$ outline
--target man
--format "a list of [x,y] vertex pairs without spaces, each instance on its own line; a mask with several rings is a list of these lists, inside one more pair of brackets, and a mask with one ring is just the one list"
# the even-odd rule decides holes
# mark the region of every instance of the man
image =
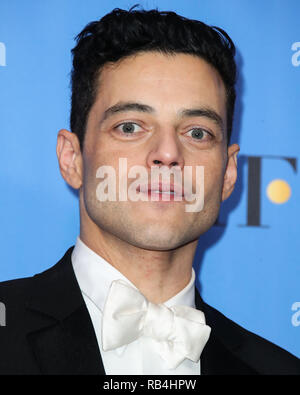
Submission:
[[[174,13],[115,9],[99,21],[91,23],[77,36],[77,44],[73,51],[71,129],[58,132],[57,153],[61,174],[68,184],[79,191],[80,217],[80,234],[76,243],[55,266],[31,278],[10,281],[0,284],[0,300],[6,305],[7,323],[1,330],[0,373],[5,374],[211,374],[300,374],[298,358],[242,328],[205,303],[194,286],[195,275],[192,265],[198,238],[215,223],[221,203],[231,195],[236,181],[238,144],[229,144],[234,109],[236,69],[234,60],[235,46],[224,31],[179,16]],[[169,182],[160,178],[153,183],[151,178],[156,170],[169,171]],[[140,183],[135,182],[136,169],[140,171]]]

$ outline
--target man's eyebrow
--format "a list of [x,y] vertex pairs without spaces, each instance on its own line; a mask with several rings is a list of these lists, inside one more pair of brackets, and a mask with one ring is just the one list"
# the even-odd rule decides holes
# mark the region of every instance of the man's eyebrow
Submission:
[[214,110],[210,108],[204,107],[202,108],[184,109],[180,110],[180,116],[183,117],[196,117],[198,116],[207,118],[215,122],[216,125],[222,130],[224,130],[224,123],[222,117]]
[[[155,109],[149,105],[137,102],[120,102],[105,110],[102,120],[103,121],[113,115],[117,113],[130,111],[134,111],[146,113],[155,113]],[[224,125],[222,117],[214,110],[208,107],[201,107],[199,108],[183,109],[179,110],[178,114],[180,118],[189,117],[204,117],[214,121],[217,126],[222,130],[224,129]]]
[[120,102],[105,110],[102,120],[103,121],[110,117],[111,116],[117,113],[129,111],[135,111],[147,113],[153,113],[155,112],[154,108],[148,105],[136,102]]

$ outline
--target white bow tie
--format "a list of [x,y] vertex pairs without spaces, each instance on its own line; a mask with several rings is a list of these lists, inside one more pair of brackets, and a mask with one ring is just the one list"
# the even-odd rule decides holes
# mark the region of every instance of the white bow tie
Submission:
[[153,304],[146,299],[139,291],[131,286],[123,280],[117,280],[112,282],[110,290],[103,310],[102,329],[102,347],[104,351],[111,350],[130,343],[142,336],[150,337],[159,343],[159,355],[167,362],[168,368],[174,369],[186,358],[198,363],[202,351],[210,335],[211,328],[205,324],[205,318],[203,312],[187,306],[174,306],[169,308],[161,304]]

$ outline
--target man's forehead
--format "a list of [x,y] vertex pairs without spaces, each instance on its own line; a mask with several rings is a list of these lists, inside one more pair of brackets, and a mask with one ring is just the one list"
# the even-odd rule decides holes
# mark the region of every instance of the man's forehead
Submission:
[[[97,99],[104,105],[105,109],[115,104],[120,101],[144,102],[151,105],[151,100],[162,100],[164,104],[172,104],[173,101],[175,106],[185,107],[185,102],[190,108],[192,103],[203,99],[209,104],[214,104],[222,108],[226,100],[225,88],[222,80],[217,71],[204,60],[195,56],[183,54],[167,55],[154,52],[145,53],[139,53],[121,60],[114,64],[108,63],[101,70],[99,77],[97,91]],[[156,104],[152,101],[154,108]],[[186,103],[187,99],[191,103]]]
[[184,80],[192,79],[193,75],[197,76],[197,79],[193,81],[195,85],[204,78],[207,79],[209,75],[214,81],[224,88],[224,84],[217,70],[201,57],[191,54],[178,53],[170,54],[161,53],[157,51],[143,51],[120,59],[116,62],[109,62],[103,65],[99,73],[99,80],[100,84],[105,82],[108,78],[113,80],[125,76],[127,79],[132,77],[136,80],[141,80],[154,79],[158,81],[175,81],[180,84]]

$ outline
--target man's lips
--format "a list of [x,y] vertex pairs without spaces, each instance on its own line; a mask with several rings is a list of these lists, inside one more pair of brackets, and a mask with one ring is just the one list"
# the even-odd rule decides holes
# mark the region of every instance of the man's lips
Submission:
[[137,192],[140,192],[155,195],[164,195],[172,197],[179,197],[183,198],[184,194],[183,188],[175,184],[171,183],[166,184],[161,182],[157,183],[154,183],[144,184],[137,187]]

